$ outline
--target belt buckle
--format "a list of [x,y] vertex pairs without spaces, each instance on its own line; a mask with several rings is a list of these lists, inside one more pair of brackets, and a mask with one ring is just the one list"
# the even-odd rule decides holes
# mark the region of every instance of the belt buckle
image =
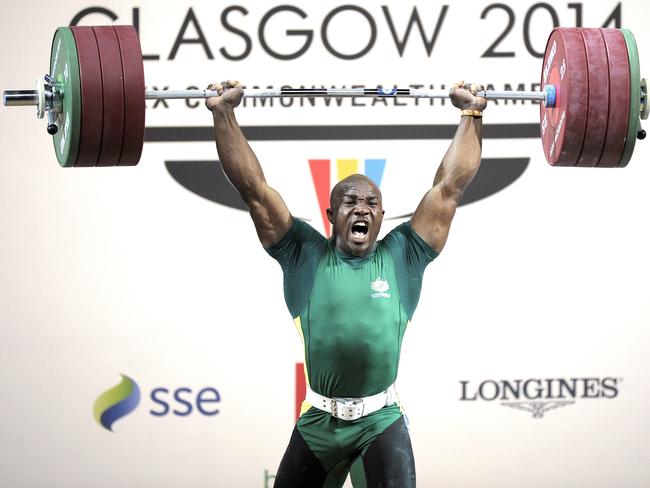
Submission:
[[333,398],[331,401],[331,414],[335,417],[344,420],[355,420],[362,417],[363,415],[365,405],[363,399],[355,398]]
[[330,408],[331,414],[333,417],[337,417],[337,411],[338,413],[337,406],[337,400],[336,398],[332,398],[330,401]]

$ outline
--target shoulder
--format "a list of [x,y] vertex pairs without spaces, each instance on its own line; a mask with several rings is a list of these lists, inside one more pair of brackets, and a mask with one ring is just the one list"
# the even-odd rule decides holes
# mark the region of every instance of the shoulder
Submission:
[[430,255],[434,259],[438,254],[413,228],[410,221],[406,221],[392,229],[380,242],[384,246],[389,248],[397,246],[401,246],[412,245],[416,247],[425,254]]
[[279,241],[264,248],[271,254],[284,248],[293,242],[326,242],[325,237],[319,232],[306,222],[292,216],[292,222],[287,232],[281,237]]
[[280,263],[285,271],[295,271],[301,269],[305,262],[316,260],[322,255],[327,247],[327,241],[324,236],[307,223],[293,217],[293,221],[289,229],[281,239],[276,243],[265,248],[266,252]]

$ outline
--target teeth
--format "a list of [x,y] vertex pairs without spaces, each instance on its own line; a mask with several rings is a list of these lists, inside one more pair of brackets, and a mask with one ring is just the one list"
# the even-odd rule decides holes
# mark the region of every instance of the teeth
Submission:
[[364,221],[358,221],[353,223],[352,228],[352,235],[354,239],[365,239],[368,233],[369,228],[368,226],[368,222]]

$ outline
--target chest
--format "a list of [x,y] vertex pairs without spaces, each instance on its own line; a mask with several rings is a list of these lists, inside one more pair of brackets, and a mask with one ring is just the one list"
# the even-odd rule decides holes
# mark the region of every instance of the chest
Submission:
[[375,322],[380,319],[385,320],[391,320],[399,311],[399,297],[394,266],[390,256],[376,255],[373,259],[358,267],[351,266],[335,256],[323,260],[318,267],[310,300],[310,308],[328,316],[330,320],[337,317],[347,321],[351,319],[356,322]]

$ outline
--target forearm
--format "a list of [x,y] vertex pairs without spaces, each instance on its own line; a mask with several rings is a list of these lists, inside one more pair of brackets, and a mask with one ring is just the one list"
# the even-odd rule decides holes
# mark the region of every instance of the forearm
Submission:
[[456,132],[450,145],[435,176],[433,186],[441,185],[443,190],[457,195],[459,201],[463,193],[474,177],[480,164],[482,143],[482,117],[462,116]]
[[[453,139],[436,173],[432,187],[424,196],[411,219],[411,226],[436,252],[440,253],[445,245],[453,218],[464,193],[478,171],[481,159],[482,137],[482,118],[469,115],[461,115],[461,120]],[[479,116],[486,107],[487,100],[476,96],[477,86],[470,86],[461,82],[454,87],[451,92],[452,104],[463,111],[470,111]]]
[[243,200],[247,203],[259,196],[259,192],[266,183],[265,177],[259,161],[250,147],[239,126],[232,108],[227,107],[222,109],[213,111],[215,137],[218,155],[225,174],[241,195]]

